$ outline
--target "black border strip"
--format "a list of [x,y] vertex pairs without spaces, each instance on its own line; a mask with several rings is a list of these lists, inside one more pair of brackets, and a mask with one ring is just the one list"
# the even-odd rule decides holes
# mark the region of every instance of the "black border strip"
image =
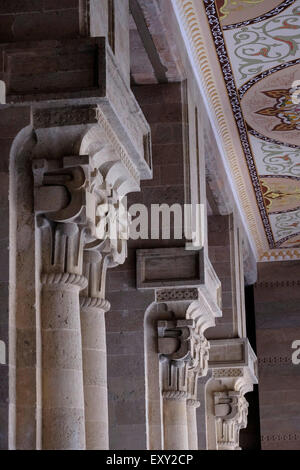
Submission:
[[274,139],[272,139],[262,134],[255,130],[248,124],[247,125],[248,133],[253,136],[266,142],[272,143],[278,145],[287,147],[295,149],[300,149],[300,147],[297,145],[291,144]]
[[290,61],[267,70],[261,73],[255,77],[251,79],[243,85],[241,87],[238,91],[239,93],[239,98],[242,99],[247,91],[258,82],[265,78],[266,77],[273,74],[274,73],[281,70],[295,65],[300,64],[300,58]]

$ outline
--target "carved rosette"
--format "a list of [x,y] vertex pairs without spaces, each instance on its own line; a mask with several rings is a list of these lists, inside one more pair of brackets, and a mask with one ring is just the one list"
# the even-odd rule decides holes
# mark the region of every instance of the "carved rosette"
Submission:
[[247,427],[248,403],[242,393],[237,391],[227,391],[225,392],[215,392],[214,396],[215,408],[216,424],[217,442],[218,450],[241,450],[239,443],[239,436],[240,430]]

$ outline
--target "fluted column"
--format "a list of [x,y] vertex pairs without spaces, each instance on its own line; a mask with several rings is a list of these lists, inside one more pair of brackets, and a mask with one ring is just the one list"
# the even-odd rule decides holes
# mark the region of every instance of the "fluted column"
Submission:
[[89,282],[88,286],[82,293],[80,298],[81,312],[82,345],[83,363],[83,371],[85,411],[86,447],[89,450],[104,450],[109,448],[108,417],[107,380],[107,358],[106,345],[105,312],[109,310],[110,306],[109,302],[104,299],[106,270],[109,262],[109,255],[95,250],[85,250],[84,257],[84,272],[87,277]]

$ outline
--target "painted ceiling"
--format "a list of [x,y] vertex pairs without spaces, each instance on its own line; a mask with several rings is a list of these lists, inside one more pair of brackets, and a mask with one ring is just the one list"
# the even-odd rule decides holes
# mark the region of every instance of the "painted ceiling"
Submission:
[[283,2],[272,0],[203,0],[204,7],[219,63],[221,67],[227,92],[248,170],[269,249],[300,248],[300,92],[297,95],[297,79],[300,90],[300,0],[287,0]]

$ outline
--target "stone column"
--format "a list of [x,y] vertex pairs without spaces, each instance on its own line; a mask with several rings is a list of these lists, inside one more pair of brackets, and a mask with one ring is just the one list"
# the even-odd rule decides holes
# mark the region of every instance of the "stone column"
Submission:
[[198,450],[198,439],[197,422],[196,411],[199,406],[200,406],[200,402],[191,398],[187,400],[187,410],[188,430],[188,434],[189,450]]
[[85,250],[84,257],[84,272],[87,277],[89,282],[88,286],[82,293],[80,299],[81,313],[82,346],[83,362],[83,370],[85,413],[86,445],[87,450],[104,450],[109,448],[108,417],[107,380],[107,360],[106,345],[105,312],[109,310],[110,306],[109,302],[104,299],[106,270],[109,263],[109,255],[96,250]]
[[164,441],[164,450],[189,450],[188,428],[187,415],[186,400],[187,396],[183,391],[182,393],[173,391],[175,392],[163,392],[163,411],[164,433],[163,437]]
[[[62,449],[85,449],[84,395],[83,384],[82,351],[79,294],[80,290],[87,286],[87,280],[83,273],[83,253],[85,245],[95,240],[95,217],[97,197],[93,192],[92,177],[89,173],[90,158],[86,156],[66,157],[61,161],[35,160],[33,166],[35,185],[35,207],[40,245],[41,259],[41,323],[42,369],[41,375],[42,391],[42,448],[51,450]],[[94,180],[98,177],[94,171]]]
[[199,405],[197,398],[197,382],[199,375],[207,374],[208,350],[210,345],[198,328],[206,322],[190,319],[158,322],[159,348],[161,364],[161,373],[163,408],[164,450],[177,450],[198,449],[196,409]]
[[83,247],[83,237],[82,232],[76,224],[59,224],[53,226],[48,225],[43,235],[43,243],[47,243],[53,236],[52,269],[47,272],[45,265],[42,276],[41,317],[42,358],[42,448],[51,450],[60,449],[85,449],[84,404],[82,367],[79,291],[87,285],[87,279],[79,273],[81,269],[75,263],[72,267],[72,260],[80,258]]

